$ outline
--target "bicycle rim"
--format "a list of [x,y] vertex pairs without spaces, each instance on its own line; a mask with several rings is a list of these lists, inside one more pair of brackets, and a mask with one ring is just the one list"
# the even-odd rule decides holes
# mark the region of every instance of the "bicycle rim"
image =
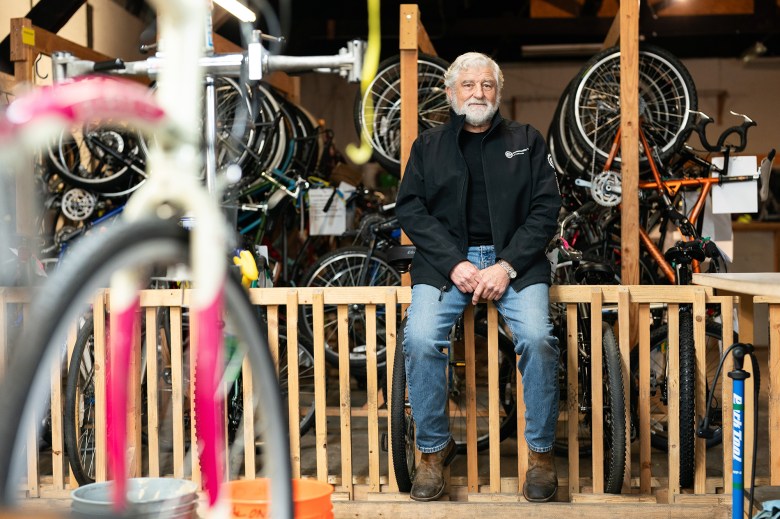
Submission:
[[124,196],[134,191],[145,181],[146,144],[141,135],[134,131],[120,126],[98,126],[87,124],[72,132],[63,131],[57,140],[57,153],[51,146],[48,153],[52,163],[71,185],[94,191],[108,197]]
[[[697,108],[697,97],[692,78],[683,64],[669,52],[653,46],[643,45],[639,52],[639,109],[642,126],[650,145],[654,147],[663,162],[682,145],[691,116],[691,111]],[[578,82],[572,90],[568,118],[574,136],[589,155],[594,154],[599,164],[604,164],[610,153],[613,140],[620,125],[620,52],[618,48],[611,48],[597,55],[584,67]],[[640,161],[646,164],[646,151],[641,152]],[[621,160],[619,154],[615,159],[615,167],[619,167]]]
[[[3,503],[12,504],[18,490],[18,478],[24,466],[28,428],[21,424],[29,424],[42,413],[48,400],[52,364],[62,357],[62,347],[69,327],[95,290],[106,284],[111,274],[119,269],[143,266],[180,263],[188,258],[188,235],[173,221],[150,220],[115,226],[100,235],[88,237],[74,247],[73,254],[50,279],[41,297],[36,298],[31,308],[31,321],[37,324],[27,328],[23,342],[25,348],[17,348],[6,376],[1,382],[0,409],[6,416],[17,416],[21,419],[16,423],[0,422],[0,436],[6,440],[0,446],[0,481]],[[279,517],[292,517],[291,476],[287,430],[274,368],[267,348],[253,347],[247,352],[255,377],[255,404],[263,404],[263,436],[267,445],[262,451],[264,472],[271,476],[272,514]],[[225,289],[229,320],[248,344],[267,344],[262,331],[257,325],[255,310],[236,281],[230,277]]]

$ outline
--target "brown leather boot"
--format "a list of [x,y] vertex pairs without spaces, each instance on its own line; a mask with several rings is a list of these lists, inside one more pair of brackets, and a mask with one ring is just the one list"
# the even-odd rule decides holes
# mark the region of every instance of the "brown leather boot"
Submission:
[[443,475],[443,468],[451,463],[457,452],[456,445],[452,437],[445,448],[434,453],[423,453],[415,474],[410,496],[413,500],[422,501],[431,501],[439,499],[445,491],[445,483]]
[[523,495],[528,501],[535,502],[545,502],[551,500],[555,494],[558,485],[557,474],[554,459],[554,455],[552,451],[540,453],[529,450],[528,467],[525,483],[523,487]]

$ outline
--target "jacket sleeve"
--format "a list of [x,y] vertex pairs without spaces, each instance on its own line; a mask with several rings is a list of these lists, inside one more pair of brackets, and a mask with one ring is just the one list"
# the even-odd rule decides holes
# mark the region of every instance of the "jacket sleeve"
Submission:
[[451,235],[437,218],[431,215],[427,207],[422,151],[423,145],[419,137],[413,145],[400,187],[396,202],[395,211],[402,228],[423,258],[448,280],[450,272],[456,264],[467,259],[452,240]]
[[507,246],[502,251],[497,251],[496,256],[509,262],[516,271],[521,272],[538,260],[549,242],[556,232],[557,218],[562,204],[555,171],[546,143],[541,135],[536,129],[530,128],[528,136],[529,140],[532,181],[533,192],[531,196],[529,214],[524,224],[517,229]]

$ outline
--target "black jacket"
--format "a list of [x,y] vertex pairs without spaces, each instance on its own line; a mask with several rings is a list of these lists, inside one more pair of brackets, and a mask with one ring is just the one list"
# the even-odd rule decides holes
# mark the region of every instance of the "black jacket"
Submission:
[[[517,291],[536,283],[550,284],[550,264],[543,251],[554,234],[561,201],[552,160],[542,135],[532,126],[503,119],[497,112],[482,142],[482,153],[493,239],[497,257],[507,260],[519,274],[510,285]],[[396,213],[403,229],[417,249],[411,268],[412,283],[432,285],[446,290],[452,283],[448,276],[455,265],[465,260],[468,247],[466,212],[468,177],[467,166],[459,145],[459,136],[466,118],[452,113],[449,123],[425,131],[414,142],[397,198]]]

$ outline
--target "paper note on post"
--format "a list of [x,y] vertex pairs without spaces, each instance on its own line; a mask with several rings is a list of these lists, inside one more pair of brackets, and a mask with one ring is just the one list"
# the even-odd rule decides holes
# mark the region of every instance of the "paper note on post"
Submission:
[[342,181],[337,192],[332,188],[310,189],[308,193],[309,199],[309,229],[311,235],[341,235],[351,227],[350,223],[355,214],[346,206],[345,202],[356,188]]
[[[754,213],[758,211],[758,185],[757,180],[749,181],[725,183],[721,185],[714,185],[712,189],[712,209],[714,214],[731,213]],[[757,160],[756,156],[738,156],[729,158],[728,176],[751,175],[757,174]],[[722,168],[724,163],[723,157],[714,157],[712,161],[713,165]],[[717,172],[713,174],[714,178],[718,176]]]

